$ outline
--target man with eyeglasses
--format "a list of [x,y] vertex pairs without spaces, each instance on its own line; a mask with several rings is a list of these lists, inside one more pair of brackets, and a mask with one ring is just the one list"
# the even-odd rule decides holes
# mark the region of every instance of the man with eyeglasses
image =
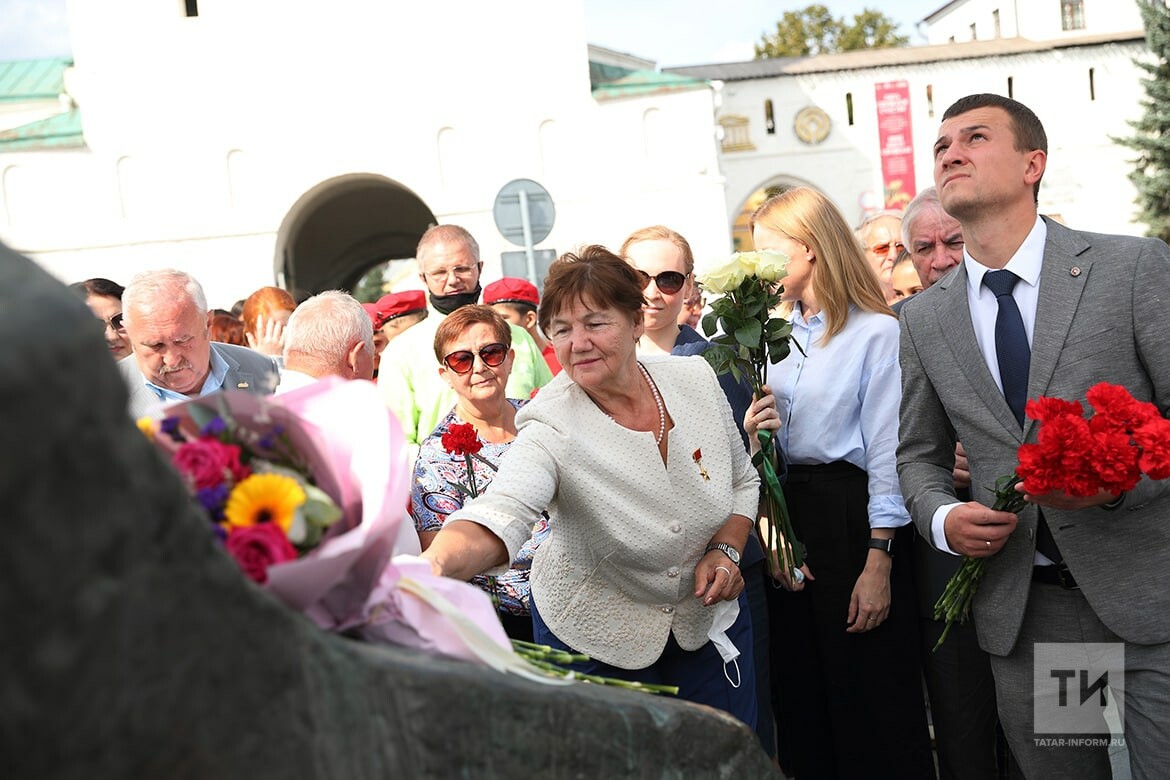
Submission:
[[901,233],[902,213],[897,211],[884,210],[867,217],[855,231],[864,249],[867,259],[877,275],[887,302],[891,303],[896,300],[891,279],[894,264],[903,247]]
[[226,389],[241,389],[253,394],[268,395],[274,391],[279,380],[277,364],[272,358],[245,347],[210,341],[210,314],[202,286],[192,277],[183,271],[165,269],[140,273],[133,278],[123,294],[124,325],[134,350],[133,354],[117,363],[130,393],[129,412],[133,418],[148,414],[161,404],[207,395]]
[[[428,317],[389,343],[382,354],[377,382],[389,409],[397,416],[408,442],[416,449],[457,401],[455,393],[441,378],[434,364],[434,338],[438,327],[447,315],[463,306],[479,302],[481,292],[480,277],[482,270],[478,244],[467,230],[457,225],[440,225],[429,228],[421,237],[416,252],[420,278],[428,290]],[[524,329],[510,324],[515,359],[506,390],[508,398],[527,399],[553,377],[539,349]]]

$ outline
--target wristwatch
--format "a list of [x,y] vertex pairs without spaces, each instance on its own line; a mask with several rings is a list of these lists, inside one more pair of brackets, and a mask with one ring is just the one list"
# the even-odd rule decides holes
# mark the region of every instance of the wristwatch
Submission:
[[881,550],[883,551],[892,557],[893,553],[893,539],[870,538],[868,544],[869,548]]
[[709,544],[704,551],[704,555],[714,550],[718,550],[722,552],[731,560],[733,564],[739,565],[741,558],[740,552],[730,545],[722,542],[718,542]]

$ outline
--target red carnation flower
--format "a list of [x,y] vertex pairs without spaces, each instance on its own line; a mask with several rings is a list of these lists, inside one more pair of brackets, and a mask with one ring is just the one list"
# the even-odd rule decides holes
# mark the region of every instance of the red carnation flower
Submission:
[[1091,424],[1094,431],[1114,430],[1124,432],[1131,432],[1150,420],[1160,418],[1160,413],[1154,404],[1136,400],[1124,386],[1105,383],[1099,383],[1088,390],[1086,396],[1095,411]]
[[1152,479],[1158,480],[1170,477],[1170,420],[1160,417],[1149,421],[1134,431],[1134,440],[1141,449],[1139,461],[1141,470]]
[[441,444],[448,453],[458,456],[467,456],[479,452],[483,445],[474,426],[468,423],[451,425],[448,430],[441,438]]
[[1096,472],[1100,479],[1100,487],[1112,493],[1117,494],[1131,490],[1136,486],[1141,476],[1138,449],[1132,446],[1129,435],[1121,432],[1097,433],[1092,459]]
[[1072,402],[1057,398],[1045,397],[1040,397],[1026,402],[1025,410],[1026,416],[1042,423],[1064,416],[1083,417],[1084,410],[1080,402]]

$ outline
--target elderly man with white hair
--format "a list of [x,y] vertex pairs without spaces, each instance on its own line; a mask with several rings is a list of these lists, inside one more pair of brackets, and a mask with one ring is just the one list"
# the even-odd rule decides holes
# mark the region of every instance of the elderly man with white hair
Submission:
[[279,377],[275,360],[247,348],[209,341],[210,314],[203,289],[197,280],[183,271],[164,269],[140,273],[131,280],[122,297],[124,327],[133,347],[133,354],[121,360],[118,365],[129,391],[129,411],[132,417],[146,415],[161,404],[202,396],[227,389],[242,389],[254,394],[267,395],[274,391]]
[[325,376],[337,376],[347,379],[372,379],[375,353],[372,322],[364,309],[352,296],[340,291],[327,291],[310,298],[299,305],[290,317],[285,330],[283,358],[284,364],[278,393],[282,393],[308,385]]

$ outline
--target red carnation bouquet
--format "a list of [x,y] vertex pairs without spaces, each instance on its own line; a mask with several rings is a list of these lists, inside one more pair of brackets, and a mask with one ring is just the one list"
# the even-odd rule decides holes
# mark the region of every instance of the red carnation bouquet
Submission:
[[[1136,400],[1124,386],[1100,383],[1087,390],[1086,398],[1094,413],[1087,419],[1081,402],[1044,397],[1027,402],[1025,415],[1040,422],[1036,443],[1023,444],[1019,449],[1016,473],[996,480],[994,510],[1020,512],[1027,504],[1016,486],[1022,482],[1027,493],[1036,496],[1058,491],[1074,497],[1092,497],[1103,491],[1118,495],[1133,489],[1144,475],[1156,480],[1170,478],[1170,420],[1165,419],[1154,404]],[[954,622],[966,622],[987,558],[965,558],[934,606],[934,618],[947,624],[934,649],[941,646]]]

